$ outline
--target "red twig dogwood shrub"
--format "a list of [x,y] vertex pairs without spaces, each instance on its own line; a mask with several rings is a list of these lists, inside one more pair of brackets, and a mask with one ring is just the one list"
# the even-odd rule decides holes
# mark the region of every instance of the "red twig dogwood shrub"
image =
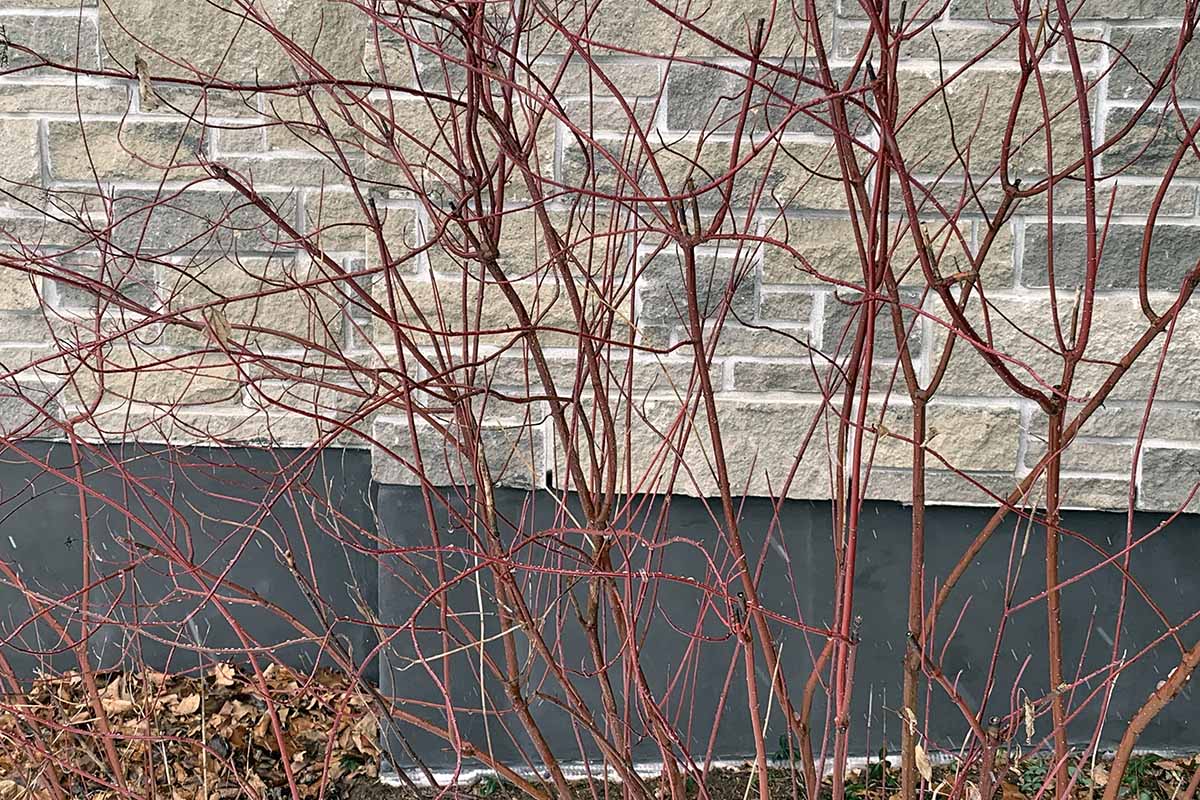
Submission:
[[[769,796],[770,731],[782,730],[798,792],[846,797],[860,633],[864,507],[882,497],[911,506],[909,583],[885,588],[908,622],[887,714],[901,734],[902,797],[928,790],[928,752],[948,748],[963,767],[949,794],[992,796],[996,753],[1025,738],[1052,753],[1044,791],[1065,797],[1104,740],[1119,742],[1103,800],[1113,800],[1140,733],[1185,685],[1200,658],[1193,611],[1168,614],[1130,562],[1193,509],[1197,477],[1175,468],[1194,441],[1182,426],[1198,325],[1191,305],[1200,267],[1191,236],[1200,121],[1191,44],[1198,4],[1076,0],[840,0],[703,4],[632,0],[411,3],[373,0],[151,4],[107,0],[3,13],[2,365],[4,455],[34,477],[4,494],[9,516],[47,490],[79,510],[64,556],[79,565],[66,591],[29,579],[19,556],[0,565],[23,604],[8,620],[5,649],[78,674],[87,713],[67,723],[8,702],[10,745],[28,755],[36,791],[67,798],[78,787],[142,797],[124,745],[142,740],[140,777],[160,769],[156,728],[127,725],[107,695],[111,663],[185,670],[236,661],[263,698],[259,719],[292,797],[321,796],[338,770],[299,770],[293,732],[267,682],[301,643],[347,676],[390,737],[400,780],[442,783],[409,733],[439,738],[460,770],[488,767],[532,797],[571,795],[565,762],[581,759],[632,797],[705,795],[722,718],[748,718],[755,776],[745,791]],[[402,548],[330,497],[325,457],[342,447],[369,449],[377,479],[417,487],[424,540]],[[763,565],[786,548],[788,500],[819,499],[832,513],[813,546],[832,558],[831,607],[814,614],[762,594]],[[961,585],[989,541],[1010,548],[993,651],[976,655],[984,695],[968,697],[944,663],[966,603]],[[357,584],[355,614],[335,611],[315,572],[329,543],[374,560],[414,600],[411,618],[383,620]],[[1102,572],[1120,576],[1116,620],[1104,620],[1111,654],[1098,669],[1064,644],[1062,594]],[[926,571],[929,504],[984,504],[993,514],[946,571]],[[1128,536],[1080,560],[1063,556],[1064,542],[1090,542],[1061,513],[1078,505],[1124,510]],[[221,516],[185,505],[177,485],[141,469],[148,450],[254,487],[198,486]],[[1153,651],[1177,664],[1126,722],[1105,713],[1125,670]],[[1008,624],[1043,613],[1046,657],[1023,661],[1019,686],[998,680]],[[714,720],[689,718],[689,689],[702,652],[732,646]],[[397,647],[416,653],[404,667],[442,688],[434,703],[366,680],[367,665]],[[700,496],[716,535],[700,543],[673,535],[647,497]],[[236,577],[252,557],[281,565],[304,614]],[[1120,637],[1128,604],[1154,608],[1162,629],[1132,650]],[[927,739],[933,699],[952,707],[966,739],[954,744]],[[55,756],[59,736],[92,736],[97,763],[69,763]],[[449,662],[469,655],[477,705],[459,703]],[[746,531],[743,497],[770,498],[771,529]],[[291,630],[287,642],[260,641],[247,617],[267,616]],[[663,613],[656,598],[669,589],[695,599],[688,619]],[[667,654],[646,639],[652,624],[669,624],[686,644]],[[268,447],[267,469],[203,454]],[[515,519],[497,495],[508,488],[535,490]],[[783,659],[782,640],[808,643],[806,671]],[[1099,719],[1082,750],[1069,748],[1069,724]],[[573,742],[545,730],[545,707],[569,720]],[[234,648],[209,645],[199,618],[232,633]],[[1169,512],[1148,534],[1134,530],[1137,510]],[[236,758],[192,731],[213,764]],[[348,646],[346,627],[371,631],[370,648]],[[0,665],[14,693],[23,677],[7,656]],[[792,583],[814,579],[797,559],[785,568]],[[674,554],[686,549],[703,569],[682,571]],[[1036,592],[1017,587],[1022,569],[1041,578]],[[661,761],[657,788],[636,766]],[[521,758],[496,756],[498,738]],[[482,717],[486,736],[462,733]]]

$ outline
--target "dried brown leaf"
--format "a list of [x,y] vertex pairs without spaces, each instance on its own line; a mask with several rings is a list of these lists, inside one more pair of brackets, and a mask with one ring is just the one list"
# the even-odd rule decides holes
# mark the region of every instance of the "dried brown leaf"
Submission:
[[918,771],[926,782],[930,782],[933,776],[932,765],[922,746],[918,742],[915,746],[915,762]]
[[180,700],[172,709],[173,713],[180,716],[187,716],[196,713],[200,707],[201,699],[199,694],[192,694]]
[[214,681],[217,686],[227,687],[235,685],[236,672],[234,668],[231,664],[225,663],[217,663],[213,669],[213,675]]
[[140,54],[135,54],[135,72],[138,84],[139,100],[142,111],[154,110],[159,104],[159,100],[154,90],[149,71],[149,66]]
[[221,308],[214,307],[208,310],[206,315],[206,319],[210,333],[217,342],[223,347],[228,347],[230,339],[232,335],[232,328],[224,312]]
[[1023,702],[1024,722],[1027,744],[1031,744],[1035,733],[1035,713],[1033,703],[1027,695]]
[[134,705],[132,701],[123,698],[101,697],[101,704],[106,714],[123,714],[133,709]]

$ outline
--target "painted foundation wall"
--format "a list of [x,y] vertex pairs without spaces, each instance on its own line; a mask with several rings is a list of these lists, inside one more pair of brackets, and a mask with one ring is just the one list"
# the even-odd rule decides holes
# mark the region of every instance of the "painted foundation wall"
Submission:
[[[406,699],[406,708],[444,725],[444,713],[419,701],[439,702],[442,695],[418,658],[408,624],[430,622],[436,606],[417,613],[413,581],[435,579],[430,562],[370,553],[382,547],[421,548],[432,542],[419,489],[372,484],[367,454],[356,450],[327,450],[304,473],[346,516],[379,535],[335,537],[327,515],[308,513],[302,492],[282,492],[274,514],[247,534],[255,509],[239,515],[237,498],[262,498],[280,461],[302,457],[303,450],[194,450],[171,453],[129,445],[117,452],[142,485],[137,497],[167,496],[179,515],[174,540],[212,571],[234,564],[228,579],[273,601],[307,625],[317,621],[313,608],[271,543],[287,543],[297,555],[299,571],[316,586],[327,613],[347,618],[332,627],[384,694]],[[702,752],[709,742],[718,697],[728,679],[730,705],[714,738],[717,757],[752,754],[754,734],[738,706],[744,704],[744,678],[726,628],[713,617],[698,619],[699,593],[684,584],[662,581],[644,608],[639,647],[647,680],[656,691],[677,680],[662,708],[690,734],[690,744]],[[1044,663],[1045,609],[1039,603],[1012,614],[997,647],[1003,583],[1014,551],[1040,552],[1042,530],[1013,520],[984,549],[953,597],[938,641],[957,628],[943,654],[946,672],[970,707],[977,710],[995,646],[995,688],[985,713],[1006,713],[1027,694],[1045,693],[1045,676],[1021,666]],[[870,502],[866,507],[855,606],[862,618],[853,719],[854,750],[861,754],[898,741],[899,677],[905,638],[905,613],[894,588],[907,582],[909,511],[895,502]],[[0,550],[30,584],[59,597],[79,587],[81,550],[75,493],[60,481],[8,456],[0,462],[0,484],[4,489]],[[749,551],[762,562],[761,595],[767,608],[821,628],[830,618],[832,553],[828,550],[829,505],[791,500],[781,507],[779,535],[763,543],[773,514],[769,502],[748,497],[740,506]],[[190,635],[212,648],[244,646],[212,604],[202,604],[192,626],[179,624],[198,604],[178,595],[147,618],[140,637],[112,625],[98,628],[88,644],[102,665],[115,666],[140,658],[159,669],[193,667],[192,641],[177,650],[156,638]],[[1154,593],[1162,614],[1174,625],[1191,611],[1200,588],[1195,517],[1187,517],[1140,547],[1131,564],[1132,575]],[[1098,670],[1111,660],[1120,583],[1113,570],[1101,570],[1063,590],[1065,652],[1085,655],[1067,674]],[[704,500],[651,498],[643,508],[647,519],[668,512],[664,535],[687,541],[665,548],[660,569],[673,576],[705,578],[709,563],[729,563]],[[1125,540],[1124,514],[1070,511],[1064,519],[1063,563],[1080,572]],[[931,508],[928,519],[930,585],[942,578],[986,518],[983,508]],[[1106,741],[1178,660],[1177,646],[1167,641],[1126,669],[1110,702]],[[27,678],[39,666],[22,649],[52,649],[56,639],[43,624],[29,624],[30,610],[15,589],[3,587],[2,653]],[[1189,685],[1145,733],[1144,746],[1165,749],[1200,746],[1195,689]],[[464,709],[479,708],[478,652],[461,652],[435,662],[437,679],[451,678],[451,697]],[[1117,654],[1132,654],[1164,634],[1164,622],[1135,592],[1129,598]],[[569,669],[586,669],[587,655],[572,613],[564,601],[541,629]],[[129,530],[122,518],[96,502],[90,508],[97,564],[147,534]],[[548,492],[500,491],[499,513],[514,520],[524,513],[532,529],[550,522],[555,500]],[[296,638],[296,631],[273,614],[239,612],[237,618],[253,641],[267,647]],[[805,676],[821,639],[779,626],[784,668]],[[928,722],[935,740],[951,748],[966,732],[960,713],[936,691]],[[163,578],[161,560],[150,559],[135,571],[137,595],[147,607],[187,580]],[[564,755],[579,753],[571,721],[549,702],[540,702],[532,710]],[[455,760],[444,742],[406,725],[402,731],[433,766],[452,766]],[[130,490],[130,480],[91,460],[90,484],[114,496]],[[1032,556],[1021,567],[1015,595],[1018,601],[1040,592],[1043,571]],[[95,592],[96,603],[121,598],[121,613],[129,619],[133,580],[110,582]],[[488,739],[482,716],[464,711],[456,718],[462,736],[479,746]],[[30,452],[61,469],[71,465],[70,451],[62,445],[40,445]],[[321,657],[312,643],[281,649],[284,660],[302,667]],[[450,591],[453,607],[463,613],[477,607],[475,586],[467,582]],[[492,718],[495,753],[516,763],[519,756]],[[563,592],[562,583],[532,576],[525,585],[528,592]],[[502,687],[485,681],[488,709],[507,708]],[[419,632],[415,638],[426,658],[443,652],[437,638]],[[1134,518],[1136,536],[1161,522],[1159,515],[1139,513]],[[1095,725],[1094,711],[1085,711],[1071,730],[1084,737]],[[440,536],[446,544],[466,540],[442,515]],[[686,657],[690,630],[716,638]],[[777,716],[769,722],[768,743],[773,752],[783,729]],[[378,616],[382,630],[365,625],[359,598]],[[495,610],[485,605],[483,624],[489,635],[498,632]],[[517,560],[536,564],[545,554],[530,547]],[[64,652],[51,659],[55,667],[70,668],[73,656]],[[650,762],[657,756],[646,742],[636,751]],[[770,675],[758,674],[761,697],[767,695]],[[542,673],[526,674],[526,686],[538,686]],[[379,630],[393,638],[378,654]],[[817,704],[813,724],[821,724],[825,709]]]

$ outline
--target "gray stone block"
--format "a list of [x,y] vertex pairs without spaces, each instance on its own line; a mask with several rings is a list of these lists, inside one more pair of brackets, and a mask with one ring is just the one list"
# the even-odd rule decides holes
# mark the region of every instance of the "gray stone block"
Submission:
[[[216,191],[156,192],[145,190],[125,190],[113,199],[113,243],[129,253],[150,253],[161,255],[204,249],[270,252],[294,246],[294,242],[260,209],[237,194]],[[295,214],[295,196],[268,193],[265,198],[282,218],[291,221]]]
[[[1197,241],[1200,236],[1200,228],[1182,225],[1156,225],[1152,232],[1147,273],[1148,287],[1153,290],[1177,291],[1183,278],[1195,268],[1197,260]],[[1102,236],[1102,224],[1097,224],[1097,247],[1103,246],[1096,285],[1103,289],[1137,288],[1145,225],[1111,224],[1106,236]],[[1073,289],[1083,283],[1086,263],[1086,227],[1081,223],[1055,224],[1053,237],[1054,277],[1057,286]],[[1041,287],[1049,286],[1047,226],[1030,224],[1026,229],[1022,281],[1026,286]]]
[[[1162,178],[1165,174],[1181,145],[1187,140],[1186,131],[1173,111],[1148,110],[1135,118],[1135,108],[1117,107],[1109,110],[1105,128],[1108,138],[1121,137],[1100,157],[1104,173],[1121,173],[1126,175]],[[1177,178],[1192,178],[1200,176],[1200,161],[1192,152],[1185,154],[1174,174]],[[1122,133],[1128,125],[1129,131]]]
[[[837,295],[831,294],[825,298],[822,349],[829,354],[836,352],[844,355],[849,353],[865,308],[859,294],[838,292]],[[879,302],[876,307],[874,352],[877,358],[893,358],[899,354],[893,323],[893,313],[890,304]],[[907,336],[907,344],[914,358],[920,354],[923,340],[922,327],[915,312],[908,309],[900,309]],[[901,302],[914,306],[920,306],[920,293],[911,291],[900,291]]]
[[[6,13],[0,8],[0,24],[3,28],[0,44],[0,59],[5,70],[24,69],[47,63],[94,69],[98,66],[98,32],[95,19],[89,15],[42,15],[27,13]],[[37,72],[45,72],[50,68],[39,68]],[[26,7],[33,4],[20,3]]]
[[[730,312],[727,316],[748,322],[755,318],[757,307],[756,272],[746,253],[734,258],[731,249],[729,257],[714,253],[698,254],[696,260],[696,291],[700,314],[703,319],[714,318],[727,301]],[[666,250],[652,257],[646,264],[640,279],[641,317],[650,323],[665,322],[688,325],[688,302],[684,264],[682,254],[672,250]]]
[[[670,129],[732,133],[737,129],[746,91],[751,87],[748,66],[735,67],[694,64],[680,64],[672,67],[667,84],[668,106],[667,122]],[[830,104],[819,100],[838,90],[840,86],[826,90],[813,84],[820,82],[821,76],[814,65],[792,65],[793,69],[802,71],[805,80],[757,72],[743,132],[750,135],[773,135],[779,133],[831,133]],[[861,130],[866,116],[850,106],[847,111],[856,130]],[[832,77],[836,83],[845,77],[845,70],[837,70]]]
[[[1079,7],[1077,19],[1142,19],[1166,15],[1171,9],[1171,3],[1164,4],[1163,0],[1087,0],[1081,4],[1076,3],[1070,4],[1072,9]],[[1013,19],[1013,6],[1009,0],[952,0],[949,10],[951,18],[960,19],[989,19],[997,21],[1007,21]]]
[[53,424],[55,419],[60,416],[59,403],[45,387],[18,383],[10,380],[0,383],[0,436],[13,439],[34,438],[41,436],[53,435],[57,430]]
[[[1150,94],[1152,82],[1156,81],[1179,45],[1181,26],[1178,22],[1160,27],[1144,27],[1114,28],[1109,35],[1114,48],[1123,51],[1123,57],[1113,54],[1114,67],[1109,76],[1108,91],[1112,99],[1142,99]],[[1160,97],[1174,93],[1181,102],[1200,98],[1200,48],[1190,41],[1183,49],[1167,86]]]
[[[490,420],[484,424],[481,441],[491,474],[497,485],[515,488],[536,488],[545,485],[545,446],[541,427],[521,420]],[[474,484],[471,460],[465,452],[471,445],[460,438],[461,429],[451,422],[441,431],[418,418],[417,445],[424,469],[424,479],[436,487]],[[380,444],[373,447],[372,476],[378,482],[386,484],[421,485],[413,469],[415,454],[406,417],[381,417],[374,422],[373,435]]]
[[1140,490],[1138,496],[1138,508],[1145,510],[1173,512],[1186,504],[1185,510],[1192,512],[1200,510],[1200,497],[1194,497],[1188,503],[1188,497],[1196,483],[1200,480],[1200,450],[1162,447],[1147,447],[1142,453]]

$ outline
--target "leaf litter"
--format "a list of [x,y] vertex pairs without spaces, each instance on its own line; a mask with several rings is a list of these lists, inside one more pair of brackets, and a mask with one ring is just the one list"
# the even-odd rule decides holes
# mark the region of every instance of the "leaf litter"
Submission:
[[[217,800],[221,798],[290,796],[285,761],[302,798],[318,797],[323,779],[328,787],[376,777],[380,753],[379,726],[366,695],[345,676],[324,668],[305,674],[272,664],[259,677],[222,662],[201,675],[114,671],[95,673],[98,698],[127,785],[139,793],[178,800]],[[22,693],[0,696],[0,799],[48,796],[50,767],[69,796],[84,796],[98,800],[121,797],[102,736],[103,721],[80,673],[70,672],[37,678]],[[279,724],[278,732],[272,720],[272,707]]]
[[[252,796],[272,800],[290,796],[284,763],[288,764],[301,798],[317,798],[325,781],[325,797],[400,798],[435,797],[433,789],[418,793],[378,784],[379,726],[365,694],[342,674],[322,668],[308,675],[272,664],[258,677],[227,663],[218,663],[201,676],[153,672],[97,672],[98,701],[108,722],[126,784],[140,793],[175,800],[217,800]],[[37,678],[25,692],[0,697],[0,800],[47,797],[47,771],[52,764],[68,795],[103,800],[121,797],[106,756],[100,720],[79,672]],[[1147,754],[1133,757],[1118,796],[1130,800],[1174,800],[1200,762],[1200,756],[1173,759]],[[994,800],[1031,800],[1050,776],[1045,756],[1017,757],[997,765]],[[896,800],[899,787],[898,763],[883,753],[866,767],[848,770],[845,793],[850,800]],[[953,765],[934,765],[922,746],[917,748],[917,767],[926,789],[948,797],[956,786],[970,800],[980,800],[975,773],[961,777]],[[706,783],[710,798],[738,800],[757,773],[749,762],[739,768],[714,770]],[[1102,759],[1073,778],[1074,799],[1090,798],[1108,782],[1107,759]],[[799,787],[795,768],[781,767],[778,754],[770,771],[773,795],[788,796]],[[494,778],[465,788],[472,794],[501,800],[520,796],[516,789]],[[580,797],[591,796],[585,781],[571,788]],[[832,794],[828,777],[822,787],[822,798]],[[278,736],[270,712],[273,707],[280,728]],[[688,797],[696,796],[696,788],[689,783]]]

